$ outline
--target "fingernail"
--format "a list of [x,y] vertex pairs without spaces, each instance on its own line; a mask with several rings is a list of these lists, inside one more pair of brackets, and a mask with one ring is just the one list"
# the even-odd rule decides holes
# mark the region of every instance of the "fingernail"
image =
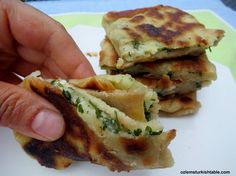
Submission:
[[33,121],[31,126],[34,131],[35,132],[39,135],[47,139],[48,140],[55,140],[62,136],[62,135],[64,131],[64,122],[62,116],[58,113],[52,111],[46,110],[39,112],[35,117]]

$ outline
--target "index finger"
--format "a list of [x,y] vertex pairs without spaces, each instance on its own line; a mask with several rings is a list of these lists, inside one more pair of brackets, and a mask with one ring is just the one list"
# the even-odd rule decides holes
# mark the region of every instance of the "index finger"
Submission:
[[63,26],[51,18],[39,11],[30,6],[19,1],[11,0],[2,0],[3,4],[4,4],[3,8],[6,12],[9,23],[9,27],[14,40],[16,40],[18,44],[26,48],[29,48],[42,53],[46,56],[38,59],[45,59],[40,62],[44,63],[48,62],[47,59],[52,59],[57,66],[68,78],[79,78],[94,75],[94,72],[91,66],[76,44],[71,37],[66,31]]

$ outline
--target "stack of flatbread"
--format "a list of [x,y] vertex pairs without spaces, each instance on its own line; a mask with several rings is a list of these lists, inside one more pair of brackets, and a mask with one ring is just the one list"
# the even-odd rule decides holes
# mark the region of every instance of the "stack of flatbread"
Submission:
[[225,33],[223,30],[215,29],[207,29],[204,25],[200,23],[191,15],[176,8],[168,6],[159,5],[153,7],[137,9],[133,10],[108,12],[103,18],[102,24],[106,32],[106,36],[101,45],[102,49],[100,53],[100,64],[101,68],[106,69],[109,74],[130,74],[139,81],[154,89],[157,93],[159,97],[161,106],[160,113],[168,115],[185,115],[193,113],[197,111],[200,105],[196,98],[196,91],[205,86],[209,85],[217,76],[215,67],[208,59],[206,55],[205,50],[217,45]]

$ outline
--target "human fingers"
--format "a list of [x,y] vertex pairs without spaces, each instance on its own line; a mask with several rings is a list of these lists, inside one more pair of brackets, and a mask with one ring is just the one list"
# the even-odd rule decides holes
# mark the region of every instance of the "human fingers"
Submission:
[[[62,76],[68,78],[81,78],[89,76],[94,75],[94,72],[91,66],[74,41],[66,31],[63,26],[51,18],[39,11],[30,6],[19,1],[11,0],[2,0],[3,3],[2,8],[5,11],[6,17],[8,20],[8,30],[11,30],[12,39],[17,42],[16,50],[20,56],[28,62],[38,64],[40,69],[49,71],[51,75]],[[16,67],[16,71],[20,73],[22,71]],[[7,27],[3,28],[7,30]],[[34,57],[39,56],[41,57]]]
[[48,141],[56,140],[63,135],[65,126],[64,121],[61,115],[55,107],[48,102],[42,98],[33,93],[26,90],[20,87],[3,82],[0,81],[0,126],[8,127],[25,135],[31,137],[41,140]]

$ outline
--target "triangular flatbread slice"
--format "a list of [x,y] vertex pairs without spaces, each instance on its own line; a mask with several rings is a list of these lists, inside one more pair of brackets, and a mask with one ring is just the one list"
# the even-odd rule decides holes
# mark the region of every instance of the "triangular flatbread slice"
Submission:
[[[66,125],[65,134],[59,139],[53,142],[45,142],[30,138],[19,133],[15,132],[16,139],[27,153],[34,158],[38,160],[40,164],[50,168],[63,169],[69,166],[72,162],[79,161],[87,161],[108,167],[111,171],[128,171],[134,169],[152,168],[169,167],[173,165],[173,160],[170,152],[167,147],[171,141],[175,136],[175,129],[164,133],[163,128],[157,118],[150,119],[149,121],[142,121],[136,120],[130,117],[124,112],[113,106],[108,105],[105,101],[90,94],[87,90],[76,87],[64,80],[59,79],[55,80],[45,80],[41,78],[33,76],[28,76],[23,83],[23,87],[34,92],[38,95],[44,98],[50,102],[60,111],[64,118]],[[117,76],[108,76],[107,81],[115,85],[115,89],[133,89],[137,81],[133,80],[126,83],[130,76],[123,75]],[[157,102],[157,96],[151,98],[153,103]],[[156,95],[148,89],[144,94],[149,93]],[[147,89],[144,85],[142,89]],[[117,82],[121,84],[116,85]]]

